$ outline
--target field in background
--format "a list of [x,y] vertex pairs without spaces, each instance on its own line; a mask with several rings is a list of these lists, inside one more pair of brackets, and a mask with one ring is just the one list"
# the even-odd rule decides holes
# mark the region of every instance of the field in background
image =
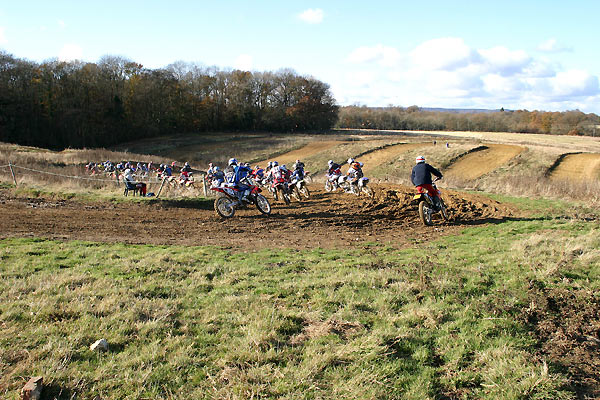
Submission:
[[[112,182],[78,180],[16,170],[19,186],[15,189],[8,169],[0,172],[0,397],[15,400],[28,376],[43,375],[46,385],[45,398],[179,398],[400,399],[596,398],[600,396],[600,298],[600,262],[597,202],[600,193],[595,168],[578,184],[580,170],[590,171],[590,162],[573,169],[565,181],[553,176],[570,162],[564,153],[600,152],[595,138],[521,136],[513,143],[511,134],[407,133],[356,132],[314,136],[222,135],[217,140],[188,135],[134,143],[115,150],[66,150],[62,152],[0,144],[0,165],[10,162],[61,175],[85,176],[83,165],[89,161],[189,162],[200,170],[211,160],[223,166],[230,157],[253,162],[303,160],[314,175],[316,189],[329,159],[342,163],[350,156],[362,161],[376,191],[375,200],[317,190],[311,200],[289,206],[273,202],[273,216],[261,217],[256,210],[240,211],[233,220],[223,221],[212,211],[212,201],[172,191],[163,199],[123,198],[121,187]],[[408,176],[417,155],[424,155],[444,172],[443,191],[453,211],[451,222],[424,228],[418,220]],[[111,350],[100,354],[90,352],[89,345],[104,336]],[[468,193],[455,188],[497,193]]]

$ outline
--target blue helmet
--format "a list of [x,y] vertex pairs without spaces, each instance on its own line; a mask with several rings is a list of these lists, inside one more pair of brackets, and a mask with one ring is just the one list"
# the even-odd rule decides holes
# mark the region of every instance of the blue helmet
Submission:
[[233,158],[231,158],[230,160],[229,158],[228,165],[237,165],[238,163],[237,159]]

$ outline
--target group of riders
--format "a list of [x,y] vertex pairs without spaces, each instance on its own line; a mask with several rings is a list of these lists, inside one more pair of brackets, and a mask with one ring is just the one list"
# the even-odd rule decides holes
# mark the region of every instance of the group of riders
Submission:
[[[270,187],[274,183],[283,184],[286,188],[306,178],[308,174],[305,170],[305,164],[297,159],[290,170],[285,164],[279,165],[278,161],[270,161],[264,169],[257,165],[253,168],[247,163],[238,162],[237,158],[230,158],[227,166],[224,170],[210,162],[205,178],[210,185],[214,187],[228,184],[236,188],[240,202],[247,196],[252,185]],[[177,163],[155,165],[151,162],[134,164],[126,161],[115,164],[109,160],[99,164],[91,162],[85,166],[88,172],[93,175],[102,172],[111,174],[122,175],[125,182],[135,185],[145,194],[145,185],[135,181],[134,176],[141,180],[148,177],[150,172],[156,172],[158,178],[165,178],[169,180],[174,180],[183,185],[188,185],[193,182],[192,169],[187,161],[179,170],[179,178],[173,175]],[[326,178],[331,184],[332,190],[345,187],[339,183],[346,181],[345,192],[351,192],[353,186],[359,185],[360,180],[364,178],[363,163],[350,158],[347,160],[348,168],[345,174],[341,173],[343,166],[329,159]],[[435,202],[439,202],[440,196],[439,192],[433,185],[432,175],[441,180],[442,176],[440,171],[427,163],[423,156],[418,156],[411,173],[411,181],[419,193],[429,193]]]
[[286,191],[291,190],[292,186],[300,182],[304,181],[308,174],[305,170],[305,164],[301,161],[297,159],[291,170],[284,164],[280,165],[277,161],[268,162],[266,168],[262,168],[257,164],[253,169],[249,163],[239,162],[235,157],[228,160],[228,165],[224,170],[210,162],[205,179],[209,182],[211,187],[218,187],[224,185],[229,185],[234,187],[237,191],[239,197],[239,201],[245,200],[248,195],[252,185],[257,185],[263,187],[271,187],[275,184],[280,184],[284,186]]

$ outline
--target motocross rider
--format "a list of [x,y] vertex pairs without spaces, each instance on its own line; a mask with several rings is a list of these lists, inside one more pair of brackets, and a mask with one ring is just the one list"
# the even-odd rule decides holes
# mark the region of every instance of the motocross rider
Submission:
[[328,169],[327,176],[329,180],[329,181],[333,183],[334,191],[338,186],[338,180],[341,175],[341,171],[340,169],[341,167],[342,166],[332,161],[334,160],[329,160],[328,163]]
[[435,206],[439,208],[439,191],[432,186],[433,181],[431,176],[432,174],[441,180],[443,176],[439,170],[426,163],[424,156],[418,156],[416,159],[416,164],[413,168],[411,174],[411,181],[419,193],[427,192],[431,195]]
[[295,181],[300,181],[304,179],[305,175],[304,167],[304,163],[297,159],[294,165],[294,170],[292,174],[291,178],[297,180]]
[[351,185],[356,185],[357,187],[360,177],[361,179],[364,175],[362,169],[363,163],[356,161],[352,158],[349,158],[347,161],[350,166],[349,167],[346,175],[348,176]]
[[249,193],[249,186],[243,182],[248,174],[252,171],[250,168],[244,164],[238,165],[236,158],[231,158],[228,163],[228,166],[225,172],[227,182],[232,183],[237,190],[238,201],[241,202],[246,199]]

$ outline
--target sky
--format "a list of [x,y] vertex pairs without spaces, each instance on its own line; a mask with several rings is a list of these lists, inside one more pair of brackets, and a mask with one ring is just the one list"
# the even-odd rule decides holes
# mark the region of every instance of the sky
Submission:
[[600,0],[520,0],[516,1],[464,0],[395,1],[363,0],[268,1],[256,0],[187,1],[183,0],[21,1],[0,0],[0,50],[22,59],[38,62],[54,59],[96,62],[106,55],[122,56],[154,70],[181,61],[226,69],[240,69],[252,71],[275,71],[286,68],[328,83],[339,105],[444,107],[449,108],[519,109],[553,111],[578,110],[600,114],[600,22]]

